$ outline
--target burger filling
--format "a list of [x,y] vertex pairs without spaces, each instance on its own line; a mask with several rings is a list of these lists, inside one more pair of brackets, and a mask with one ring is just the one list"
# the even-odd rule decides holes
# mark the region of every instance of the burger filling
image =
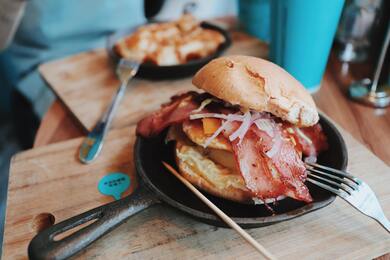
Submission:
[[141,120],[137,126],[137,134],[144,137],[150,137],[155,136],[168,127],[174,125],[179,126],[190,141],[198,146],[193,152],[195,153],[200,151],[212,161],[242,175],[246,187],[255,199],[267,201],[285,196],[306,202],[311,202],[312,198],[307,187],[304,183],[307,175],[304,160],[315,161],[319,153],[327,148],[326,138],[322,131],[321,127],[318,123],[312,127],[300,128],[282,120],[266,112],[244,111],[238,106],[234,106],[216,98],[207,93],[199,94],[195,92],[190,92],[173,97],[169,103],[162,105],[161,109]]

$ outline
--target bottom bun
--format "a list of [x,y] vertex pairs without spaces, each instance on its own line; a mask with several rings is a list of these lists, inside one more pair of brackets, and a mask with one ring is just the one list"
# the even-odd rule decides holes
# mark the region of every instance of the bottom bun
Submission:
[[245,203],[250,203],[252,200],[252,194],[246,187],[243,179],[240,174],[238,174],[227,168],[215,163],[204,155],[201,147],[191,146],[184,144],[177,140],[176,145],[176,159],[181,175],[197,187],[215,196],[224,198],[230,200]]
[[[176,162],[179,168],[181,175],[194,185],[200,189],[215,196],[242,203],[253,204],[264,204],[264,201],[253,197],[253,193],[246,188],[244,180],[241,175],[237,170],[227,167],[215,162],[208,157],[206,153],[212,153],[212,151],[207,151],[199,146],[190,145],[188,142],[184,142],[180,140],[176,140]],[[265,202],[268,203],[274,202],[276,199],[266,199]],[[280,200],[286,197],[283,196],[279,196],[276,200]],[[225,157],[227,161],[233,158],[233,154],[231,158]],[[226,165],[231,165],[231,163],[226,163]]]

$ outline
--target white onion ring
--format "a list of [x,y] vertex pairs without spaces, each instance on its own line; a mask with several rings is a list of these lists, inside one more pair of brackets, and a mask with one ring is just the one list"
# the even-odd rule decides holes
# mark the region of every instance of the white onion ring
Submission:
[[247,132],[253,123],[257,126],[258,129],[267,133],[270,137],[274,137],[274,142],[272,148],[266,152],[266,155],[271,158],[279,151],[282,142],[280,134],[275,136],[274,131],[274,126],[268,115],[268,114],[260,112],[252,112],[248,111],[244,115],[234,114],[230,114],[210,113],[190,114],[190,120],[200,119],[205,118],[217,118],[225,120],[219,128],[207,139],[203,145],[205,149],[223,130],[227,130],[228,123],[230,123],[234,121],[238,121],[242,122],[238,129],[233,133],[229,136],[229,140],[233,141],[238,138],[240,143],[245,136]]
[[237,138],[239,138],[241,143],[241,141],[245,135],[251,125],[251,114],[249,111],[245,113],[243,117],[244,118],[239,128],[233,133],[229,136],[229,140],[232,141],[233,141]]
[[266,132],[270,137],[273,137],[274,135],[273,131],[274,133],[273,126],[271,120],[267,119],[259,118],[260,119],[256,119],[254,122],[259,130]]
[[190,116],[190,120],[200,119],[205,118],[216,118],[225,119],[225,121],[228,117],[228,116],[224,114],[212,113],[203,113],[201,114],[191,114]]
[[312,144],[312,140],[303,133],[298,127],[294,127],[294,129],[298,135],[304,139],[304,140],[310,144]]
[[209,99],[205,99],[204,102],[203,100],[199,107],[191,112],[192,113],[196,113],[201,112],[202,108],[203,109],[214,100],[210,98]]
[[282,144],[282,141],[281,136],[278,132],[274,137],[274,142],[271,149],[270,150],[266,152],[266,154],[269,158],[273,158],[277,153],[279,151]]

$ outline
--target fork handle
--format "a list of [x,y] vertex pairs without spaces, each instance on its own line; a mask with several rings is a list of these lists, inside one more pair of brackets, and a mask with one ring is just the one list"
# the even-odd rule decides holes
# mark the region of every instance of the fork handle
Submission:
[[93,129],[87,136],[80,147],[79,156],[80,161],[87,164],[93,161],[99,154],[103,145],[105,137],[112,122],[115,113],[125,93],[127,85],[130,80],[130,79],[121,82],[121,83],[117,91],[113,97],[112,101],[108,109],[104,115],[101,119],[95,126]]
[[378,216],[374,219],[381,225],[390,233],[390,222],[386,217],[384,214],[380,214],[380,216]]

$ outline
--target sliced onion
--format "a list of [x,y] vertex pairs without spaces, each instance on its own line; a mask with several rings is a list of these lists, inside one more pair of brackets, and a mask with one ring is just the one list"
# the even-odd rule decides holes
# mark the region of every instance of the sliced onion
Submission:
[[[274,131],[275,125],[270,119],[269,115],[265,113],[255,112],[253,114],[248,110],[244,115],[234,114],[228,114],[228,115],[216,113],[206,113],[194,114],[190,115],[190,120],[205,118],[217,118],[225,120],[219,128],[207,139],[203,145],[204,148],[207,148],[210,144],[220,133],[228,128],[231,122],[236,121],[242,122],[239,128],[230,135],[229,138],[230,141],[233,141],[238,138],[240,143],[245,136],[247,132],[253,123],[257,126],[258,129],[267,133],[271,137],[273,137],[273,143],[272,147],[269,151],[265,152],[268,157],[273,158],[279,151],[281,147],[282,143],[282,138],[279,132]],[[296,129],[297,133],[303,137],[303,138],[308,139],[299,129]]]
[[272,158],[277,154],[281,147],[282,143],[282,139],[280,133],[276,133],[273,140],[274,140],[274,142],[271,149],[265,153],[270,158]]
[[239,128],[233,133],[229,136],[229,140],[233,142],[236,138],[240,138],[240,143],[242,139],[243,139],[251,124],[251,114],[249,111],[244,114],[244,118]]
[[227,120],[232,121],[243,121],[244,117],[243,115],[234,114],[230,114],[226,115],[227,114],[211,113],[203,113],[199,114],[194,114],[190,115],[190,120],[205,118],[218,118]]
[[272,123],[269,119],[263,119],[261,118],[254,121],[254,122],[258,129],[267,133],[268,136],[273,137],[274,135],[274,127]]
[[208,148],[206,147],[209,146],[213,139],[214,139],[227,127],[230,122],[231,121],[227,121],[223,122],[219,128],[213,133],[213,135],[208,138],[203,145],[204,148]]
[[312,144],[312,140],[303,133],[298,127],[294,127],[294,129],[298,135],[304,139],[308,144]]
[[224,114],[212,113],[203,113],[199,114],[191,114],[190,116],[190,120],[205,118],[215,118],[226,119],[224,120],[228,119],[228,116]]
[[227,114],[227,119],[230,121],[243,121],[244,119],[244,115],[233,114],[229,114],[228,116]]
[[252,112],[252,121],[254,121],[258,119],[270,119],[269,115],[267,113],[263,112]]
[[202,110],[209,104],[214,100],[210,98],[209,99],[205,99],[204,102],[203,100],[199,107],[191,112],[192,113],[197,113],[202,111],[200,110]]
[[[229,123],[234,121],[238,121],[242,122],[238,129],[232,133],[229,137],[229,141],[233,141],[238,138],[240,143],[245,136],[247,132],[253,123],[261,130],[267,133],[270,137],[274,137],[273,130],[274,126],[273,125],[268,114],[261,112],[253,112],[247,111],[244,115],[232,114],[208,113],[191,114],[190,117],[191,120],[206,118],[217,118],[225,120],[225,121],[206,141],[203,146],[206,148],[223,130],[228,130]],[[272,155],[278,151],[273,151],[274,145],[272,149],[268,152]],[[277,146],[280,146],[279,142]],[[202,108],[203,101],[201,106]]]

